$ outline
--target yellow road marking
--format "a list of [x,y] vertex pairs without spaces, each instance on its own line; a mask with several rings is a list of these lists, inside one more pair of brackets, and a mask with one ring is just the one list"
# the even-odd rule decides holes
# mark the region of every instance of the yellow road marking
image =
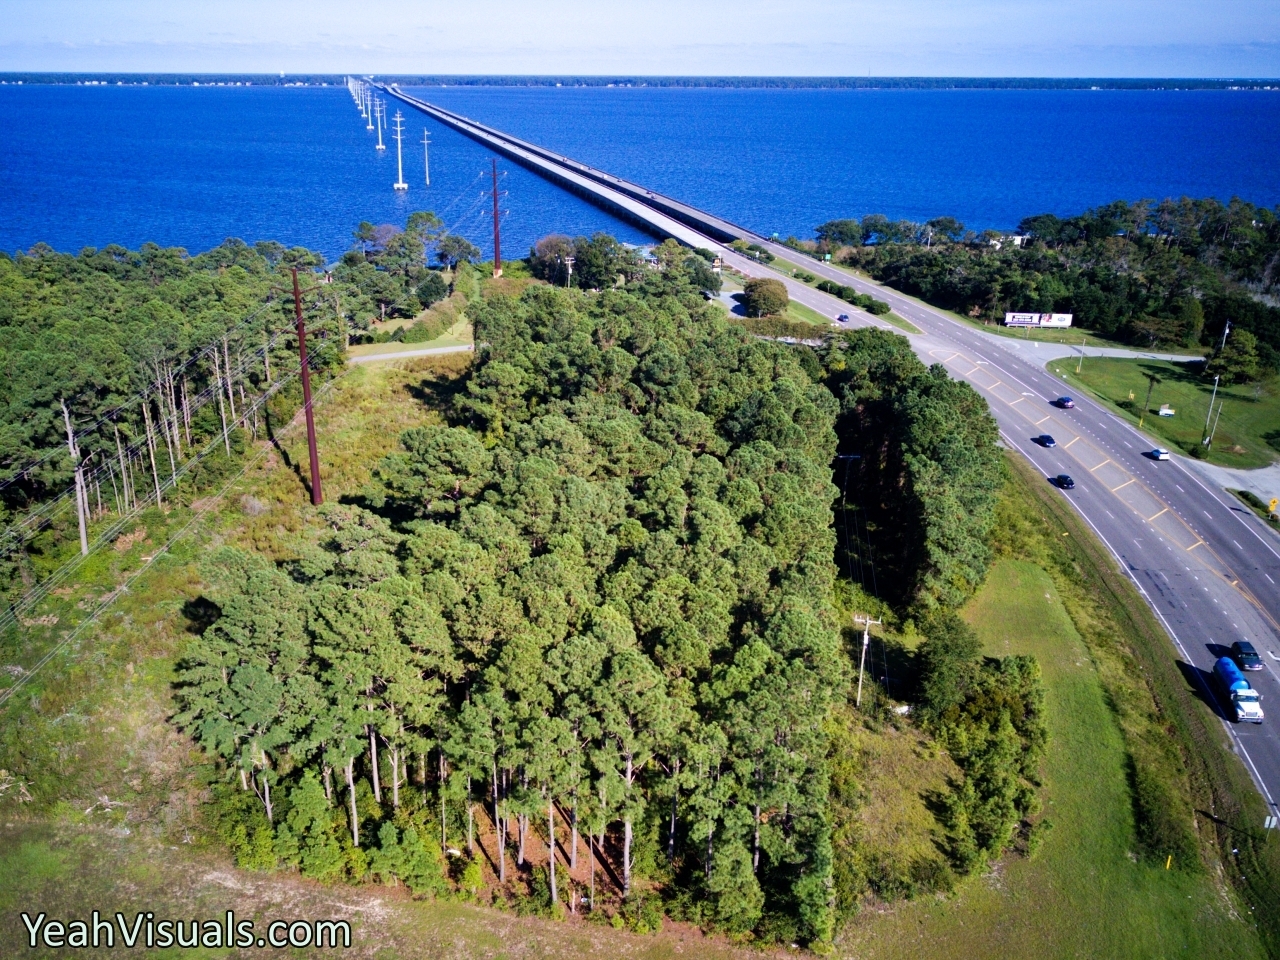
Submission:
[[967,376],[965,377],[972,375],[975,371],[979,370],[979,366],[975,366],[963,376]]
[[1094,472],[1112,461],[1108,458],[1093,468],[1091,468],[1089,472]]
[[1038,421],[1035,422],[1034,425],[1039,425],[1051,418],[1052,415],[1047,415],[1047,416]]
[[1013,401],[1007,403],[1010,406],[1016,405],[1016,403],[1021,402],[1026,399],[1023,397],[1019,397]]
[[1185,549],[1188,551],[1192,550],[1201,545],[1205,542],[1201,540]]
[[1064,446],[1064,449],[1068,448],[1080,439],[1080,436],[1076,436]]
[[1166,507],[1151,517],[1147,518],[1147,522],[1150,522],[1157,518],[1169,510],[1169,507]]
[[1115,492],[1135,482],[1136,482],[1136,478],[1132,478],[1124,483],[1114,488],[1113,487],[1111,492]]

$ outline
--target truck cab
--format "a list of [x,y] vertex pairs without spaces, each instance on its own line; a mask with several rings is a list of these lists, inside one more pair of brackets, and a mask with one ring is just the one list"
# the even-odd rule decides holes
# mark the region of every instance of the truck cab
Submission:
[[1214,677],[1231,704],[1235,722],[1244,722],[1261,723],[1265,717],[1260,703],[1261,695],[1251,687],[1232,658],[1227,655],[1218,659],[1213,670]]

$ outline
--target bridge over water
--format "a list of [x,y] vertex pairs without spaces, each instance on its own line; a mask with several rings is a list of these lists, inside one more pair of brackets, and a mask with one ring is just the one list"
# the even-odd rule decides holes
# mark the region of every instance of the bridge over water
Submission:
[[[1268,661],[1268,668],[1255,683],[1275,713],[1280,694],[1280,541],[1253,514],[1235,510],[1234,497],[1207,484],[1179,458],[1160,463],[1143,455],[1153,442],[1107,409],[1078,393],[1075,409],[1063,411],[1053,404],[1066,385],[1045,369],[1045,361],[1071,353],[1073,348],[992,336],[963,323],[959,319],[833,265],[806,260],[803,267],[811,273],[875,296],[920,329],[910,337],[915,351],[927,364],[941,364],[952,377],[966,381],[987,400],[1006,446],[1023,454],[1044,477],[1070,472],[1077,486],[1064,494],[1113,555],[1120,571],[1134,583],[1170,635],[1174,650],[1205,701],[1224,723],[1237,751],[1273,813],[1280,813],[1280,716],[1247,731],[1228,724],[1207,677],[1217,653],[1236,639],[1252,640]],[[832,319],[845,312],[854,318],[840,326],[891,326],[734,251],[726,245],[736,239],[758,244],[780,257],[796,260],[802,255],[719,217],[406,94],[395,86],[380,85],[384,92],[656,236],[671,237],[688,246],[713,250],[726,264],[746,275],[781,278],[793,299]],[[1037,446],[1031,438],[1051,432],[1059,442],[1052,448]],[[1108,349],[1112,356],[1137,353]]]

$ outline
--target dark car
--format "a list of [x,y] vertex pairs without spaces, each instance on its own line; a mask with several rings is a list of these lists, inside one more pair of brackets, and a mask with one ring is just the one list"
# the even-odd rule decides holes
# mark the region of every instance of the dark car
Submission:
[[1036,442],[1043,447],[1048,448],[1056,447],[1056,440],[1051,435],[1045,434],[1036,438]]
[[1065,409],[1070,409],[1075,407],[1073,398],[1069,396],[1064,396],[1059,398],[1056,402],[1059,407]]
[[1060,474],[1055,479],[1055,484],[1062,489],[1072,489],[1076,486],[1075,482],[1071,476],[1066,474]]
[[1261,658],[1252,644],[1247,641],[1238,641],[1232,644],[1231,655],[1242,670],[1262,670],[1264,665]]

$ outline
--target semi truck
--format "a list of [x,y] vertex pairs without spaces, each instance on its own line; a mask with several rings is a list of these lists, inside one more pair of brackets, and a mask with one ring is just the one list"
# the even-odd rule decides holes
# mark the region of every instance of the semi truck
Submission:
[[1261,697],[1250,685],[1231,657],[1223,656],[1216,661],[1213,671],[1214,676],[1230,703],[1237,722],[1262,723],[1264,716],[1260,703]]

